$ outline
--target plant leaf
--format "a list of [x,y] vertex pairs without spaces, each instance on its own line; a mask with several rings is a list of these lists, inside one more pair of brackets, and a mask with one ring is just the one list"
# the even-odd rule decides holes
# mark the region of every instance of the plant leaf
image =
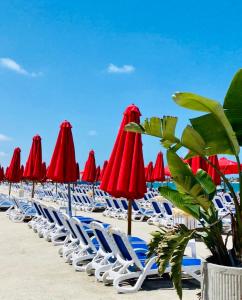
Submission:
[[206,144],[202,137],[201,136],[195,129],[190,126],[187,126],[184,130],[182,134],[181,142],[183,146],[184,146],[193,152],[197,153],[195,154],[200,156],[205,154],[205,148]]
[[[224,112],[224,110],[220,103],[215,101],[195,94],[189,93],[176,93],[173,97],[173,98],[178,105],[194,110],[211,113],[217,120],[218,121],[221,128],[223,128],[223,129],[227,136],[227,138],[229,142],[230,148],[232,153],[237,155],[238,154],[240,150],[239,146],[238,141],[231,125]],[[210,131],[214,131],[214,128],[210,127]]]
[[145,130],[142,125],[138,124],[134,122],[132,122],[128,123],[125,127],[125,130],[131,132],[138,133],[142,134],[145,133]]

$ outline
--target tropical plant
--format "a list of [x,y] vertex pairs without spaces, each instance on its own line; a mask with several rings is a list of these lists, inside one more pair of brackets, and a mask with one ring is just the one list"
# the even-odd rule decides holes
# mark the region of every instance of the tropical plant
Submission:
[[[171,277],[178,294],[182,299],[181,274],[181,264],[185,249],[190,239],[199,237],[211,251],[210,260],[215,263],[228,266],[242,266],[242,204],[237,197],[232,185],[220,170],[209,160],[207,156],[218,154],[228,154],[234,156],[238,164],[238,168],[240,187],[240,195],[242,195],[242,175],[239,155],[242,144],[242,68],[235,75],[225,97],[223,107],[219,102],[191,93],[175,93],[172,98],[181,107],[206,113],[190,120],[190,124],[185,127],[180,138],[176,136],[176,126],[178,121],[176,117],[166,116],[162,118],[154,117],[145,120],[143,124],[130,123],[126,126],[126,130],[149,135],[159,138],[161,143],[167,150],[166,154],[169,167],[173,180],[176,186],[176,190],[169,187],[160,187],[159,192],[175,206],[191,216],[201,223],[203,227],[189,229],[184,225],[179,225],[170,231],[162,230],[154,232],[149,247],[149,256],[156,255],[161,275],[169,263],[171,267]],[[204,171],[200,169],[194,175],[189,166],[178,156],[177,151],[183,147],[189,151],[185,159],[199,156],[206,160],[216,171],[220,175],[234,199],[235,207],[235,213],[229,212],[232,222],[232,236],[233,246],[229,251],[226,246],[227,239],[223,240],[222,233],[222,221],[219,217],[212,200],[216,192],[216,188],[210,176]]]

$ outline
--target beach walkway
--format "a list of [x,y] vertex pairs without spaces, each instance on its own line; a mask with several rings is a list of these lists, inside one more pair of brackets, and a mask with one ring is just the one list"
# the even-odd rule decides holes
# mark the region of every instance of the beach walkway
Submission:
[[[62,300],[89,299],[103,300],[124,299],[132,299],[139,296],[139,300],[146,299],[152,300],[159,299],[173,300],[178,299],[169,279],[151,279],[144,283],[142,290],[135,294],[122,295],[116,293],[112,286],[105,286],[101,283],[96,282],[94,276],[89,276],[85,273],[75,272],[71,266],[65,263],[58,255],[58,248],[40,238],[28,227],[26,223],[14,223],[10,221],[4,212],[0,212],[0,235],[1,239],[0,252],[0,300],[53,300],[58,299]],[[184,280],[184,300],[191,300],[197,299],[196,295],[199,291],[199,286],[192,280]],[[149,232],[156,228],[143,223],[135,222],[133,228],[134,233],[147,240],[149,237]],[[101,214],[92,214],[92,216],[104,220],[125,230],[126,222],[103,217]]]

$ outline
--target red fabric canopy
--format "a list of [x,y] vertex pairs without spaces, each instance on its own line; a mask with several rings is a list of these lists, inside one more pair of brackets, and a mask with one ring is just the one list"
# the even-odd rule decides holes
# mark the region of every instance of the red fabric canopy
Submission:
[[223,157],[218,160],[220,169],[223,173],[224,174],[226,175],[231,174],[238,174],[239,170],[238,172],[238,167],[236,162],[230,160],[224,157]]
[[25,179],[36,181],[40,181],[42,178],[42,152],[41,137],[38,135],[37,135],[33,137],[32,145],[30,151],[28,159],[25,166],[24,173],[23,175]]
[[46,167],[46,163],[44,162],[42,163],[41,176],[41,182],[45,182],[47,179],[46,173],[47,173]]
[[76,168],[77,176],[77,180],[80,180],[80,172],[79,165],[80,164],[76,163]]
[[206,162],[203,158],[199,156],[196,156],[192,158],[191,161],[187,160],[187,163],[189,163],[191,167],[193,173],[196,174],[198,169],[202,169],[207,172],[208,167]]
[[0,182],[4,180],[5,176],[4,173],[4,168],[2,167],[0,167]]
[[[207,171],[208,173],[211,177],[215,185],[220,185],[221,183],[221,178],[220,176],[213,167],[209,164],[208,167],[208,171]],[[207,158],[211,161],[211,163],[214,165],[219,169],[220,169],[217,155],[214,155]]]
[[127,132],[124,129],[125,125],[132,122],[140,123],[140,110],[134,105],[130,105],[125,111],[121,125],[106,169],[102,179],[100,188],[115,197],[124,197],[131,200],[134,199],[139,199],[143,197],[147,190],[146,187],[142,146],[141,135],[137,133]]
[[19,182],[21,179],[21,174],[20,157],[21,149],[19,148],[15,148],[14,151],[10,164],[6,171],[6,177],[9,182]]
[[100,181],[100,167],[99,165],[96,169],[96,177],[95,181],[97,182]]
[[75,182],[77,179],[76,165],[75,152],[74,143],[72,134],[71,125],[68,121],[65,121],[61,124],[59,133],[55,147],[47,173],[47,177],[53,181],[63,183]]
[[145,169],[145,176],[146,182],[152,182],[154,181],[153,179],[153,175],[152,177],[153,173],[153,162],[149,162],[149,163]]
[[86,160],[85,166],[82,177],[82,180],[88,182],[92,183],[95,182],[96,178],[96,170],[95,155],[93,150],[92,149],[89,153],[89,155],[87,161]]
[[100,179],[101,181],[103,177],[107,166],[108,165],[108,161],[106,160],[105,159],[100,175]]
[[154,181],[161,181],[159,182],[165,181],[164,166],[163,156],[162,152],[159,152],[157,156],[157,157],[153,171],[153,176],[152,176]]
[[170,177],[171,177],[171,173],[170,172],[168,164],[164,169],[164,172],[165,176]]

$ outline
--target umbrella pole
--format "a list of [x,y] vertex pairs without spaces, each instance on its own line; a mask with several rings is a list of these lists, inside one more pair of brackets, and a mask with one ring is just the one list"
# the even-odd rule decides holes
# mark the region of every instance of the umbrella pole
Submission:
[[94,184],[94,182],[92,186],[93,195],[93,199],[95,202],[95,195]]
[[72,212],[71,197],[71,190],[70,183],[68,183],[68,211],[69,217],[72,217]]
[[35,182],[33,181],[32,189],[32,193],[31,198],[33,199],[34,198],[35,186]]
[[57,181],[56,183],[56,197],[57,195]]
[[132,203],[131,201],[133,200],[128,200],[128,226],[127,235],[131,235],[131,230],[132,232],[131,228],[132,222]]
[[12,184],[10,181],[9,190],[9,197],[11,193],[11,188]]

